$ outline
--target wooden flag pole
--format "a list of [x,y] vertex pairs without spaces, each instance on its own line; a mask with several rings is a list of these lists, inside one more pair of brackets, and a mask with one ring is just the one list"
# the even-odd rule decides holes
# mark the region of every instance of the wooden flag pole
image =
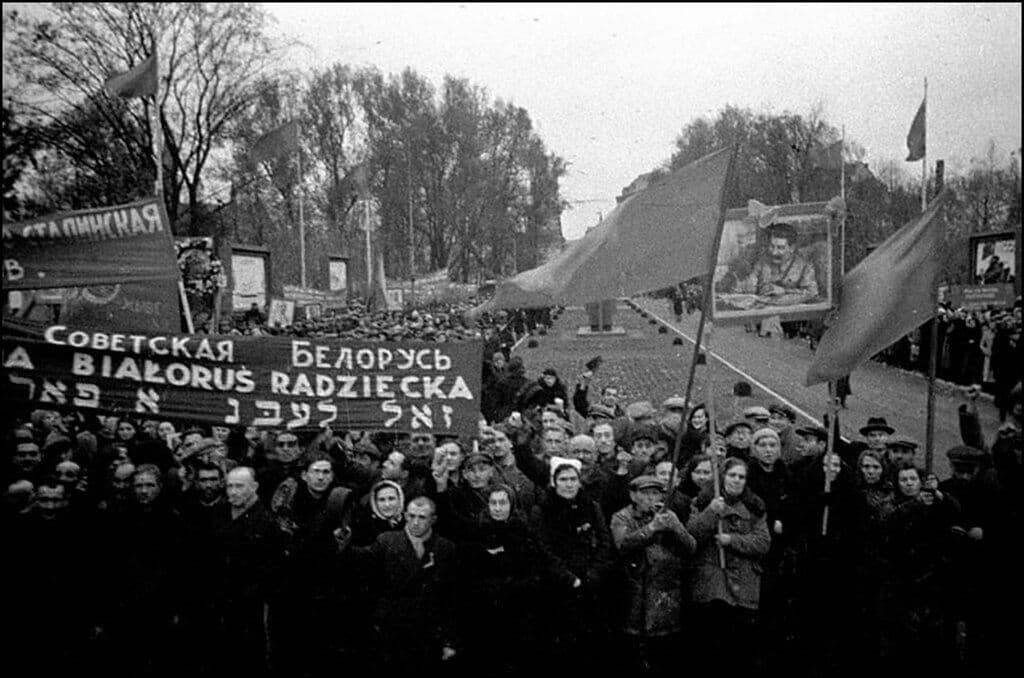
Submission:
[[826,469],[830,462],[830,458],[833,453],[836,440],[836,433],[838,429],[838,411],[837,386],[836,382],[830,380],[827,385],[828,389],[828,418],[827,443],[823,465],[823,472],[825,476],[824,493],[826,500],[822,516],[822,524],[821,535],[826,537],[828,529],[829,509],[827,499],[831,492],[831,483]]
[[[714,497],[722,496],[722,490],[720,482],[716,435],[714,396],[714,373],[710,356],[710,345],[713,332],[713,321],[707,323],[706,331],[708,348],[706,352],[707,382],[706,380],[707,440],[706,444],[711,458]],[[720,568],[724,569],[726,564],[724,547],[719,542],[718,547]],[[720,516],[716,523],[716,536],[723,535],[723,523]]]
[[[300,284],[305,289],[307,285],[306,241],[304,217],[301,152],[301,143],[296,143],[296,150],[298,174],[296,184],[296,189],[298,193],[299,239],[300,269]],[[299,132],[298,123],[296,123],[296,131],[297,141],[302,138]]]
[[[936,312],[931,321],[926,411],[925,469],[927,474],[932,473],[934,456],[935,398],[935,390],[937,366],[938,338],[938,316]],[[925,78],[924,85],[925,135],[925,149],[922,161],[922,180],[921,203],[922,215],[927,209],[927,78]],[[933,306],[937,306],[937,295]]]

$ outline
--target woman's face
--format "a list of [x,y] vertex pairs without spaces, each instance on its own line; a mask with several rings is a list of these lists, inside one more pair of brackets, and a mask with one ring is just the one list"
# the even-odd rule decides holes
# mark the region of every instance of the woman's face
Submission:
[[739,496],[743,491],[745,487],[747,471],[746,467],[741,464],[738,464],[729,468],[726,472],[724,478],[724,489],[726,493],[731,496]]
[[772,466],[779,459],[780,451],[780,445],[778,440],[768,435],[763,435],[755,444],[754,448],[755,454],[760,463],[766,466]]
[[164,440],[166,440],[175,433],[175,428],[171,422],[164,421],[159,424],[157,429],[159,437]]
[[556,382],[556,377],[549,374],[543,375],[543,380],[546,386],[550,388],[554,386]]
[[562,469],[555,477],[555,485],[556,493],[561,497],[568,499],[574,499],[578,493],[580,486],[580,480],[578,474],[575,469]]
[[692,429],[697,430],[703,430],[707,423],[708,419],[706,411],[704,408],[698,408],[690,415],[690,424]]
[[860,468],[863,479],[866,484],[877,484],[882,478],[883,468],[880,462],[876,459],[866,455],[860,462]]
[[400,513],[402,509],[396,489],[392,487],[384,487],[378,490],[376,497],[376,502],[379,512],[387,518],[391,518],[396,516]]
[[898,476],[898,482],[901,493],[906,497],[916,497],[920,492],[922,483],[920,477],[915,469],[908,469],[899,471]]
[[[673,466],[670,461],[664,461],[657,464],[655,468],[655,476],[667,487],[672,475]],[[679,481],[678,475],[676,478],[676,485]]]
[[134,438],[136,431],[135,427],[131,422],[121,421],[117,427],[117,436],[119,440],[127,442]]
[[710,484],[712,477],[712,469],[710,460],[700,462],[691,473],[691,479],[697,486],[702,488],[707,486]]
[[496,521],[506,521],[510,517],[511,509],[511,502],[507,492],[503,490],[491,492],[488,498],[488,509],[490,517]]

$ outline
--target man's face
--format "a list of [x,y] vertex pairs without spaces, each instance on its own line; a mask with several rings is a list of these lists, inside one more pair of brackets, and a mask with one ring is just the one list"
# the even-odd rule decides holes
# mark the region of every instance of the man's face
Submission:
[[773,264],[779,265],[788,260],[793,252],[793,247],[785,237],[772,237],[770,243],[770,254]]
[[577,445],[570,451],[570,457],[577,459],[580,461],[585,469],[593,467],[596,463],[598,458],[596,448],[592,448],[587,445]]
[[749,449],[752,435],[751,431],[746,426],[737,426],[726,436],[726,441],[729,446],[735,449]]
[[703,487],[711,483],[712,479],[712,466],[710,460],[700,462],[693,470],[691,473],[691,480],[699,487]]
[[197,443],[203,439],[203,434],[199,432],[193,432],[185,435],[182,440],[183,447],[188,447],[196,443]]
[[601,458],[609,458],[615,453],[615,443],[613,427],[609,424],[601,424],[593,428],[592,435],[596,444],[598,453]]
[[894,446],[890,448],[888,453],[890,461],[893,466],[897,466],[914,461],[915,451],[913,448],[902,446]]
[[493,367],[497,370],[503,370],[507,364],[505,358],[504,354],[501,352],[495,352],[492,357],[492,363]]
[[500,431],[494,431],[488,448],[492,455],[497,460],[504,460],[512,451],[512,443],[504,432]]
[[237,469],[230,472],[227,477],[226,484],[226,493],[230,504],[236,508],[240,508],[246,505],[255,494],[257,488],[257,484],[246,471]]
[[218,471],[210,469],[200,469],[197,474],[196,482],[196,486],[202,500],[209,503],[215,500],[223,491],[223,484],[221,475]]
[[405,456],[402,452],[392,451],[384,461],[382,467],[382,478],[392,480],[397,480],[401,478]]
[[554,375],[546,374],[543,377],[543,381],[546,386],[550,388],[554,386],[556,382],[556,378]]
[[145,506],[153,504],[159,496],[160,492],[160,486],[153,473],[136,473],[132,482],[133,491],[137,502]]
[[809,456],[813,456],[824,450],[825,443],[821,441],[817,436],[807,434],[798,436],[799,440],[799,451],[801,455],[805,457]]
[[170,438],[175,432],[175,426],[170,422],[165,421],[159,423],[157,429],[158,434],[161,439],[166,440]]
[[142,430],[147,437],[151,439],[157,439],[159,422],[155,420],[146,420],[142,422]]
[[220,426],[212,426],[211,431],[212,437],[218,441],[223,443],[226,442],[228,437],[230,433],[230,429],[228,427]]
[[768,435],[762,435],[754,446],[755,454],[759,462],[768,467],[772,466],[778,459],[780,454],[780,446],[778,440]]
[[430,434],[416,433],[411,436],[410,443],[410,453],[415,459],[422,460],[429,460],[432,456],[436,445],[434,436]]
[[41,485],[37,490],[35,500],[40,516],[48,520],[57,518],[60,514],[68,505],[65,488],[62,485],[52,486]]
[[768,422],[768,426],[781,434],[787,430],[791,423],[789,419],[785,414],[773,410],[770,414]]
[[493,475],[493,466],[483,461],[477,461],[464,468],[463,475],[470,488],[477,490],[482,489],[488,485]]
[[655,469],[655,478],[656,476],[667,488],[671,479],[673,468],[671,461],[665,461],[658,463]]
[[885,451],[889,438],[889,434],[884,431],[878,430],[872,430],[867,433],[866,437],[866,441],[869,449],[880,451]]
[[42,423],[45,429],[51,431],[61,429],[61,417],[59,413],[55,411],[46,411],[42,416]]
[[407,529],[412,536],[418,538],[424,538],[430,531],[435,519],[432,509],[429,504],[417,502],[409,505],[405,515]]
[[15,452],[12,457],[12,461],[16,469],[22,473],[27,474],[33,474],[42,461],[42,455],[39,446],[34,443],[28,443],[24,442],[17,444]]
[[549,456],[564,456],[567,446],[566,436],[563,430],[559,428],[557,429],[549,429],[544,431],[542,441],[542,445],[544,453]]
[[634,458],[643,463],[649,462],[653,455],[655,446],[653,441],[646,438],[639,438],[632,443],[631,453],[633,454]]
[[542,428],[545,429],[559,428],[561,425],[559,416],[553,412],[547,411],[543,411],[541,415]]
[[275,456],[277,460],[283,463],[289,463],[294,461],[300,456],[301,452],[297,436],[292,433],[282,433],[276,438],[275,445]]
[[611,387],[606,387],[602,392],[601,399],[600,401],[603,406],[613,408],[617,405],[619,396],[618,389]]
[[646,488],[638,491],[630,492],[631,498],[639,512],[643,514],[652,513],[658,505],[664,503],[664,492],[656,488]]
[[331,463],[325,460],[320,460],[313,463],[303,472],[302,477],[311,493],[315,495],[319,495],[325,492],[330,486],[334,479],[334,475]]

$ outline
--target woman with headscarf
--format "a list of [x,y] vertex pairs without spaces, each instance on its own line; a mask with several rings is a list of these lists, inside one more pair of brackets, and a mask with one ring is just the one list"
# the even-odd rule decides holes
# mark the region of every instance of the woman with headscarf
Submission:
[[352,521],[352,545],[360,547],[368,546],[375,542],[378,535],[387,531],[403,528],[405,502],[403,490],[399,484],[391,480],[381,480],[374,484],[365,499],[354,513]]
[[[715,496],[712,488],[707,488],[694,500],[687,528],[697,541],[692,593],[693,601],[702,608],[696,615],[701,621],[698,626],[703,633],[700,655],[707,663],[704,667],[709,672],[720,664],[722,655],[736,656],[735,648],[746,648],[747,652],[738,655],[741,670],[752,668],[750,657],[755,648],[754,625],[760,599],[760,580],[764,558],[769,551],[771,539],[767,523],[765,503],[747,488],[747,467],[744,461],[729,457],[724,463],[721,478],[721,495]],[[720,564],[724,554],[724,568]]]
[[460,548],[462,571],[460,578],[464,586],[460,595],[463,636],[466,645],[464,659],[467,669],[466,675],[529,675],[535,669],[533,647],[537,641],[535,612],[540,599],[538,594],[541,584],[550,582],[556,575],[551,559],[531,533],[518,506],[514,489],[501,483],[491,485],[486,489],[487,515]]
[[535,525],[542,544],[554,558],[557,577],[544,612],[549,625],[547,632],[553,643],[553,660],[558,666],[561,661],[569,662],[563,668],[588,673],[602,666],[610,629],[608,614],[610,598],[609,590],[613,577],[612,541],[607,523],[597,502],[590,498],[582,488],[580,461],[557,458],[551,460],[551,484],[539,505],[535,509]]

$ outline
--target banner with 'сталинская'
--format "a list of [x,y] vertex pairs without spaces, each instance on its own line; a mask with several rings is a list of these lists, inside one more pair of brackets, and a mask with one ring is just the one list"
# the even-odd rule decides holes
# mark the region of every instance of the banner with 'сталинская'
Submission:
[[361,342],[336,339],[167,335],[112,333],[51,325],[40,332],[4,333],[2,403],[6,407],[74,407],[133,414],[147,418],[182,418],[211,424],[300,429],[327,426],[343,429],[413,431],[473,435],[478,424],[482,344],[478,341],[453,343],[393,342]]
[[[152,332],[180,332],[178,293],[180,277],[168,219],[159,199],[151,198],[128,204],[55,214],[25,222],[3,225],[3,289],[29,295],[39,290],[60,290],[61,321],[79,326]],[[44,303],[52,303],[48,294]]]

